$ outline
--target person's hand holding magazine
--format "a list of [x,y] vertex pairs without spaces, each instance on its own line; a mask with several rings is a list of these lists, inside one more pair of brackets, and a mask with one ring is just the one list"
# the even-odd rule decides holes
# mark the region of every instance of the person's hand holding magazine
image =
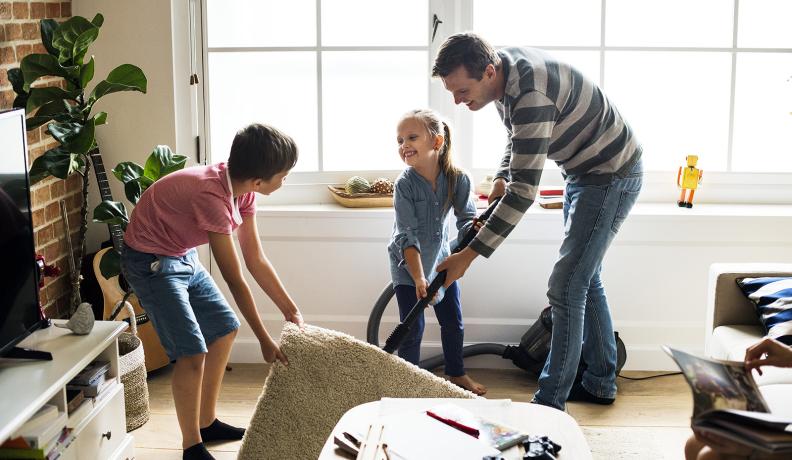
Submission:
[[[719,435],[704,432],[693,428],[694,434],[688,441],[685,447],[686,460],[745,459],[777,459],[788,458],[786,454],[775,455],[758,453],[753,449],[743,444]],[[747,348],[744,360],[745,367],[749,372],[755,369],[762,376],[761,366],[792,367],[792,347],[766,336],[764,339]]]

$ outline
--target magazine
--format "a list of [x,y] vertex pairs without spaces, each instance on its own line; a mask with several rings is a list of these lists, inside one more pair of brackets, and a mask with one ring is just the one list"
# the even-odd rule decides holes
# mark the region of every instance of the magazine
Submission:
[[744,368],[744,363],[703,358],[664,346],[664,351],[672,357],[682,372],[692,390],[694,405],[691,426],[703,432],[710,432],[736,441],[766,453],[779,453],[792,452],[792,419],[786,419],[772,415],[750,372]]

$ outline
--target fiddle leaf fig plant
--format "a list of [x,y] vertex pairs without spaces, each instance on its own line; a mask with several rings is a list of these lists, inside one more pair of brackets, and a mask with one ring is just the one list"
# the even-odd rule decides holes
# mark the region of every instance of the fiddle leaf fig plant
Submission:
[[[132,205],[137,204],[144,191],[159,179],[175,171],[182,170],[186,166],[187,157],[173,153],[169,146],[159,144],[151,153],[143,166],[131,161],[119,163],[112,171],[113,175],[124,184],[125,196]],[[111,225],[119,225],[124,232],[130,220],[124,203],[117,201],[104,200],[94,209],[93,222]],[[100,261],[100,271],[105,278],[111,278],[120,274],[120,261],[119,254],[115,251],[106,251]]]
[[[107,123],[108,114],[102,111],[94,112],[94,106],[100,98],[111,93],[123,91],[134,91],[145,93],[147,89],[147,80],[142,70],[132,64],[122,64],[111,71],[106,78],[95,85],[88,91],[95,74],[95,61],[93,56],[86,60],[89,47],[98,37],[104,18],[100,13],[90,20],[77,15],[61,23],[48,18],[40,22],[41,41],[47,53],[26,55],[20,62],[20,67],[7,70],[8,79],[16,95],[13,106],[17,108],[24,108],[29,116],[26,120],[27,129],[31,130],[48,123],[47,131],[59,144],[34,160],[30,170],[31,181],[35,183],[50,176],[65,179],[74,174],[82,175],[82,193],[81,224],[78,237],[79,256],[75,257],[75,270],[71,275],[72,285],[71,312],[81,303],[79,290],[81,265],[85,250],[85,234],[87,230],[87,202],[91,154],[98,153],[98,144],[95,136],[97,127]],[[40,79],[62,78],[60,86],[33,85]]]

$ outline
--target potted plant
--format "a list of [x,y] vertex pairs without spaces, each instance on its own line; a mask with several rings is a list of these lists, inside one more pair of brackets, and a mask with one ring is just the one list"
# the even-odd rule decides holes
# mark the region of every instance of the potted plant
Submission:
[[[31,54],[22,59],[20,67],[7,70],[8,78],[16,94],[13,107],[24,108],[29,115],[27,119],[27,129],[32,130],[48,122],[47,132],[60,144],[34,160],[29,174],[33,183],[50,176],[65,179],[73,174],[80,174],[82,178],[82,199],[80,228],[78,236],[78,246],[79,256],[75,258],[75,271],[71,274],[72,286],[71,309],[72,313],[80,303],[80,277],[81,265],[85,250],[85,235],[87,230],[88,190],[91,161],[98,159],[98,145],[95,135],[96,128],[107,122],[107,112],[93,113],[93,108],[99,99],[109,94],[122,91],[133,91],[146,92],[147,81],[142,69],[130,64],[122,64],[111,71],[105,79],[98,82],[89,93],[88,88],[94,76],[94,56],[85,61],[88,48],[97,38],[104,19],[99,13],[91,21],[77,15],[60,24],[50,18],[40,21],[41,39],[47,54]],[[58,86],[32,86],[39,78],[53,76],[63,78],[63,88]]]
[[[169,146],[159,144],[151,153],[146,161],[145,166],[141,166],[136,163],[130,161],[119,163],[112,171],[113,175],[124,184],[125,196],[133,205],[137,203],[143,192],[157,180],[173,172],[184,168],[187,157],[173,153]],[[93,222],[107,224],[112,227],[117,225],[123,233],[129,222],[129,217],[124,203],[110,200],[104,200],[94,209]],[[100,260],[100,269],[102,277],[109,279],[119,275],[120,271],[119,253],[115,251],[104,251]]]

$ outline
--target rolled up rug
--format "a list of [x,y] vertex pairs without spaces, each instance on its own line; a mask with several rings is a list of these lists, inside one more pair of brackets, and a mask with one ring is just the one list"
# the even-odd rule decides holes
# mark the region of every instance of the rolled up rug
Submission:
[[313,460],[318,457],[326,440],[336,423],[346,411],[358,405],[384,398],[476,398],[474,394],[372,345],[340,332],[307,325],[301,330],[293,323],[286,323],[281,335],[281,347],[289,360],[289,367],[274,363],[266,380],[254,414],[244,436],[237,459],[243,460],[280,459]]

